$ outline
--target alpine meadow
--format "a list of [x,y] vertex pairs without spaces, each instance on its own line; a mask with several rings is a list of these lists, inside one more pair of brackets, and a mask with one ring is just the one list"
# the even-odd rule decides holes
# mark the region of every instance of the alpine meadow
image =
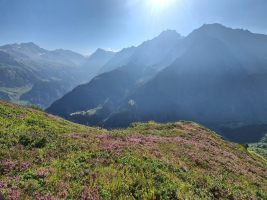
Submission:
[[0,200],[267,200],[267,11],[267,0],[201,0],[26,0],[0,0]]

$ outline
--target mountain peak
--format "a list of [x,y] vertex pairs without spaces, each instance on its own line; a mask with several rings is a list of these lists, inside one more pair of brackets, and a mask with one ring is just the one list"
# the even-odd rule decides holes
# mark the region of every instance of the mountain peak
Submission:
[[26,43],[22,43],[18,44],[18,46],[30,48],[35,49],[41,49],[39,46],[32,42],[28,42]]
[[147,44],[151,45],[151,44],[156,42],[156,43],[160,42],[164,43],[166,42],[170,43],[169,42],[177,41],[183,38],[181,35],[174,30],[166,29],[168,30],[166,30],[162,32],[157,36],[154,38],[150,40],[148,40],[142,43],[138,48],[146,46]]
[[[96,63],[101,63],[100,65],[102,66],[108,62],[116,53],[112,51],[108,51],[101,48],[99,48],[87,58],[87,66],[89,61],[91,63],[98,62]],[[95,65],[94,63],[93,65]]]
[[229,32],[233,31],[241,33],[251,33],[251,32],[245,29],[236,29],[229,27],[223,25],[219,23],[214,23],[212,24],[204,24],[198,29],[195,31],[207,32],[214,33],[226,31]]
[[193,31],[192,33],[196,33],[194,32],[201,33],[211,33],[213,34],[219,32],[223,32],[228,30],[232,30],[232,29],[221,24],[217,23],[212,23],[214,24],[204,24],[199,28]]
[[103,55],[104,54],[115,54],[115,52],[107,50],[100,48],[98,48],[93,54],[92,53],[90,57],[99,56]]
[[110,51],[100,48],[99,48],[94,52],[97,53],[103,53],[110,52]]
[[204,24],[199,28],[227,28],[227,27],[219,23],[213,23],[209,24]]
[[164,38],[181,38],[182,36],[178,33],[177,32],[177,31],[169,29],[166,30],[160,33],[161,34],[157,37]]
[[26,42],[28,43],[20,43],[8,44],[0,47],[3,50],[7,52],[12,54],[16,54],[17,57],[25,57],[23,56],[30,57],[38,57],[39,55],[47,52],[48,51],[44,49],[35,44],[36,43],[30,42]]

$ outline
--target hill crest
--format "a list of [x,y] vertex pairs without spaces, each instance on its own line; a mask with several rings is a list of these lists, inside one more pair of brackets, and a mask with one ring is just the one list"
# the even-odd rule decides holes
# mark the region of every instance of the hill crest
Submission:
[[267,185],[267,162],[242,146],[225,141],[213,132],[195,123],[182,121],[170,124],[158,124],[154,122],[144,123],[137,123],[126,129],[108,131],[104,129],[84,127],[47,114],[37,110],[11,104],[0,102],[0,184],[0,189],[6,197],[18,199],[56,199],[60,198],[83,199],[90,197],[98,199],[130,198],[161,199],[184,199],[188,198],[201,199],[263,199],[267,197],[266,189]]

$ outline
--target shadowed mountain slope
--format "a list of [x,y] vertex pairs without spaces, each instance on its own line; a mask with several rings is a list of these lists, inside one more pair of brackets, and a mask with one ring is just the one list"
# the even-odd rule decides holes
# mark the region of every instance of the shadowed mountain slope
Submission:
[[[76,107],[75,102],[66,102],[64,97],[49,108],[48,111],[80,123],[110,127],[124,127],[135,121],[145,121],[154,120],[160,122],[171,122],[184,119],[199,122],[213,128],[235,123],[244,126],[267,123],[267,98],[266,94],[267,74],[267,35],[255,34],[245,30],[228,28],[218,24],[208,24],[197,29],[184,38],[174,36],[174,32],[170,31],[165,32],[153,40],[144,43],[133,57],[134,65],[127,65],[121,69],[130,71],[135,65],[134,72],[128,73],[128,77],[138,74],[134,87],[130,90],[126,87],[124,95],[120,96],[113,100],[120,103],[108,108],[104,106],[108,96],[100,101],[94,101],[94,107],[86,106],[82,109],[74,109],[69,112],[63,112]],[[67,94],[85,102],[86,97],[90,96],[87,102],[89,106],[96,93],[86,92],[76,96],[72,93]],[[96,86],[93,81],[86,86],[95,86],[94,91],[100,91],[107,94],[109,90],[100,80]],[[109,75],[119,77],[113,70]],[[165,45],[170,48],[163,47],[162,43],[175,45]],[[153,62],[149,59],[155,55]],[[124,83],[116,83],[121,87]],[[165,41],[178,41],[173,43]],[[60,109],[56,108],[60,105]]]
[[[165,31],[157,37],[152,40],[146,42],[135,48],[133,53],[130,58],[127,58],[127,63],[123,66],[109,72],[101,74],[93,79],[87,84],[79,86],[62,98],[54,103],[51,107],[48,108],[48,111],[62,116],[67,116],[70,118],[77,118],[77,112],[83,111],[87,112],[100,106],[104,109],[110,111],[114,110],[119,104],[132,90],[145,82],[155,75],[160,69],[165,67],[170,61],[168,52],[171,52],[181,40],[181,36],[174,31]],[[111,60],[116,59],[126,51],[133,50],[133,48],[129,49],[125,49],[115,55]],[[107,117],[106,113],[100,118]],[[79,98],[79,102],[73,100]],[[64,109],[68,107],[67,111]],[[87,122],[91,124],[93,123]]]

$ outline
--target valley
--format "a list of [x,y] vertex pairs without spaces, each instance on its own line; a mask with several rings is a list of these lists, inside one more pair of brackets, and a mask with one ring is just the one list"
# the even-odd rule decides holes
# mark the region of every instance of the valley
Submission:
[[267,11],[267,0],[200,0],[16,0],[0,0],[0,200],[267,200]]
[[[171,30],[164,31],[157,37],[130,50],[134,52],[116,61],[116,55],[112,60],[120,67],[98,75],[87,83],[79,86],[56,101],[48,108],[47,112],[63,117],[74,122],[92,126],[98,126],[108,128],[117,128],[126,127],[135,122],[146,122],[152,120],[163,123],[174,122],[180,120],[188,120],[198,122],[216,131],[229,140],[241,143],[254,143],[260,141],[267,131],[266,125],[267,121],[266,114],[266,62],[267,36],[250,32],[246,30],[229,28],[219,24],[206,24],[184,37]],[[118,55],[122,54],[129,49],[123,49]]]

